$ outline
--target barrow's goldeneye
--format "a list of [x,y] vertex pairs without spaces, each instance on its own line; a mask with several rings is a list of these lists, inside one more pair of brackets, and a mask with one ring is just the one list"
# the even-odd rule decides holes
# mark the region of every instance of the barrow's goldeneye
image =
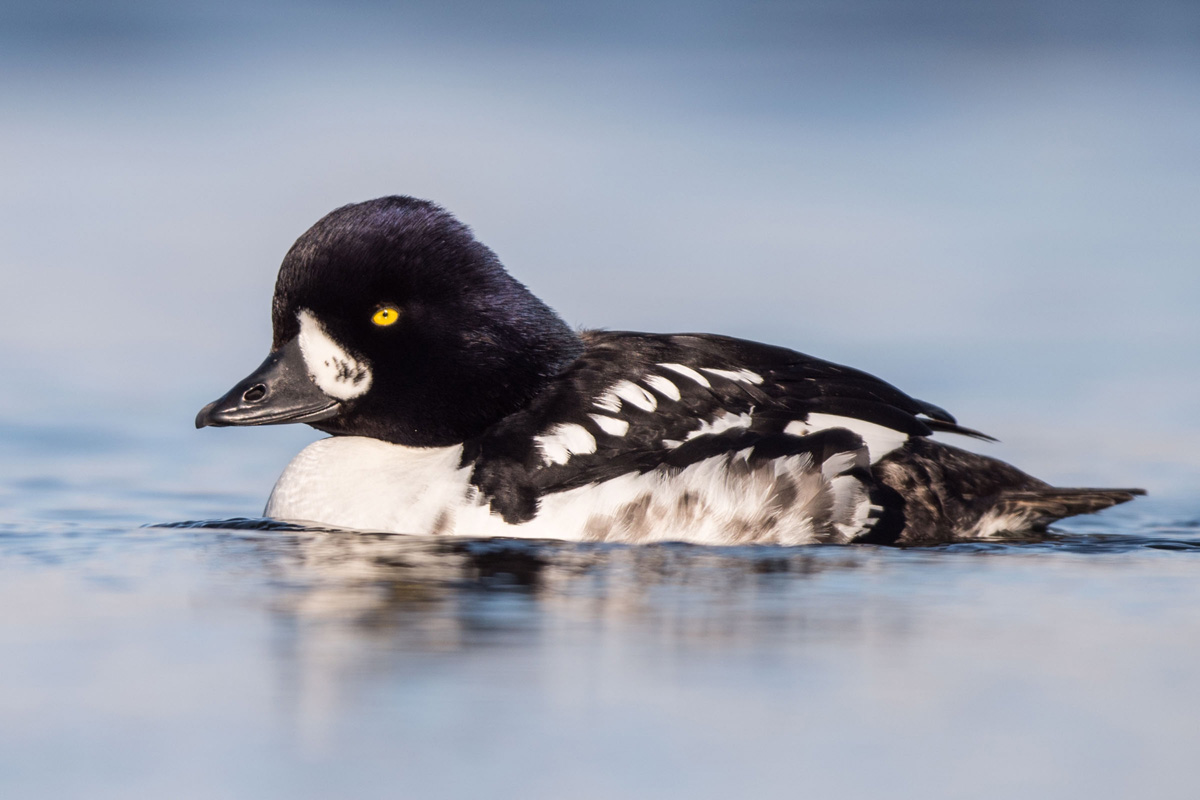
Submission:
[[1054,488],[1004,463],[933,441],[935,431],[990,438],[958,425],[950,414],[866,373],[779,347],[715,335],[574,331],[513,277],[467,227],[434,203],[397,195],[342,207],[328,214],[298,239],[282,262],[272,304],[272,352],[256,371],[198,414],[196,427],[303,422],[333,435],[302,450],[280,476],[264,512],[270,517],[335,527],[413,533],[633,542],[672,540],[704,543],[931,542],[1025,532],[1066,516],[1091,512],[1129,500],[1141,490]]

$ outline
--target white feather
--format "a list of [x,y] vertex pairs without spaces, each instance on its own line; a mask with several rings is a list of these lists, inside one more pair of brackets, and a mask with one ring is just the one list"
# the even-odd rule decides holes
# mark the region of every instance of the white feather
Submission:
[[1028,514],[999,512],[995,510],[990,510],[983,514],[971,529],[961,536],[965,539],[982,539],[991,538],[1001,534],[1024,530],[1028,528],[1033,521]]
[[544,463],[566,464],[572,455],[590,454],[596,452],[596,440],[583,426],[573,423],[561,423],[553,427],[545,434],[533,437],[543,455]]
[[651,375],[644,378],[644,382],[652,389],[672,400],[677,401],[681,399],[681,393],[677,386],[667,378],[656,375]]
[[[646,411],[654,411],[657,407],[657,399],[646,390],[628,380],[621,380],[612,386],[601,399],[616,398],[617,408],[612,410],[619,410],[621,401],[625,401],[636,407]],[[597,401],[596,405],[604,408],[608,408]]]
[[908,441],[908,434],[874,423],[850,417],[820,413],[810,413],[805,421],[796,420],[788,423],[784,430],[785,433],[801,436],[820,430],[839,428],[848,430],[859,435],[866,445],[870,456],[870,463],[876,462]]
[[727,411],[723,411],[711,420],[702,421],[699,427],[687,433],[685,440],[690,440],[700,436],[712,434],[719,434],[728,430],[739,428],[749,428],[752,423],[752,414],[747,412],[737,414],[733,414]]
[[611,387],[602,394],[593,402],[594,406],[602,410],[612,413],[619,413],[621,409],[621,400],[613,391]]
[[588,415],[597,425],[601,430],[610,435],[618,437],[625,436],[629,428],[629,422],[626,420],[593,413]]
[[706,388],[711,388],[711,384],[706,377],[690,367],[681,364],[673,363],[661,363],[656,366],[673,371],[689,379]]
[[747,369],[741,369],[734,371],[714,368],[700,367],[701,371],[713,376],[736,382],[755,384],[761,384],[764,380],[761,375]]

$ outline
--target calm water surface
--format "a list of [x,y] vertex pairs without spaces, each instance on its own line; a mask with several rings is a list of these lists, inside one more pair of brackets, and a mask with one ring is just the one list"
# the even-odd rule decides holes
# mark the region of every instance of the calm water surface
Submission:
[[[1200,779],[1195,753],[1200,740],[1200,503],[1156,497],[1066,525],[1045,541],[899,550],[869,547],[740,548],[595,546],[550,542],[460,541],[296,529],[247,518],[192,522],[259,506],[273,473],[248,445],[230,452],[223,438],[206,450],[161,436],[154,447],[124,431],[86,437],[77,429],[3,429],[17,456],[0,467],[0,653],[0,794],[6,797],[868,797],[1196,797]],[[196,491],[204,475],[221,470],[247,476],[243,494]]]

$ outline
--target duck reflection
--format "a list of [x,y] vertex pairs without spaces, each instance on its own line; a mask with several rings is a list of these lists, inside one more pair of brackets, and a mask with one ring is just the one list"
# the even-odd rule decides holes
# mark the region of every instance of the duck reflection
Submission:
[[[1113,534],[1061,536],[1051,533],[1035,540],[977,543],[905,550],[870,546],[757,546],[717,547],[680,544],[629,545],[517,539],[466,539],[315,529],[263,519],[182,524],[178,526],[226,529],[240,561],[250,548],[270,577],[270,606],[295,634],[345,628],[375,641],[375,646],[412,652],[438,652],[529,641],[550,632],[623,627],[653,636],[656,643],[753,641],[759,635],[849,638],[866,633],[903,637],[912,620],[911,610],[944,588],[947,574],[957,580],[977,569],[989,569],[986,553],[1050,556],[1054,552],[1099,552],[1200,547],[1195,541],[1150,539]],[[889,594],[918,590],[900,605]],[[947,557],[958,566],[946,572]]]
[[523,540],[443,538],[312,529],[260,520],[236,520],[202,525],[229,529],[240,555],[249,545],[271,576],[274,609],[297,624],[342,624],[401,638],[406,648],[439,650],[488,644],[497,634],[510,643],[514,634],[531,635],[557,622],[595,625],[615,621],[669,629],[682,636],[733,636],[763,623],[810,622],[812,609],[797,601],[798,582],[860,568],[873,562],[874,548],[756,546],[719,548],[680,544],[635,546]]
[[370,687],[415,687],[446,678],[467,693],[482,680],[488,687],[537,685],[549,696],[578,696],[580,678],[593,687],[628,682],[628,670],[669,670],[705,651],[725,661],[761,658],[765,643],[776,653],[781,642],[804,647],[814,638],[844,637],[871,620],[860,604],[826,601],[855,591],[839,575],[862,574],[877,554],[876,549],[826,546],[717,548],[676,544],[632,546],[520,540],[468,540],[308,529],[261,520],[199,524],[221,530],[217,556],[227,573],[230,563],[262,569],[271,614],[279,697],[304,749],[317,754],[332,748],[339,729]]

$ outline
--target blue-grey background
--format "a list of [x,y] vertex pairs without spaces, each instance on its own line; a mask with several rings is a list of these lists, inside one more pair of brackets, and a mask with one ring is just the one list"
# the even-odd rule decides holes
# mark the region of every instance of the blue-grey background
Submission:
[[[246,561],[232,544],[212,563],[127,531],[146,523],[256,515],[283,464],[316,433],[306,428],[192,431],[192,416],[266,356],[274,270],[293,239],[334,206],[399,192],[436,200],[466,220],[517,276],[577,326],[712,331],[769,341],[869,370],[1003,440],[984,449],[1058,484],[1144,486],[1152,499],[1106,519],[1191,530],[1200,474],[1200,8],[1192,2],[858,0],[781,2],[207,2],[5,2],[0,7],[0,518],[14,548],[0,593],[9,622],[0,715],[11,782],[23,795],[156,796],[254,796],[332,792],[355,773],[390,783],[396,750],[433,758],[414,797],[449,792],[434,776],[474,763],[502,771],[514,753],[472,738],[478,705],[496,711],[486,676],[529,672],[521,659],[394,667],[350,632],[322,628],[318,658],[267,656],[256,647],[281,636],[272,615],[249,626],[213,595],[278,610],[270,580],[235,584]],[[787,796],[790,745],[803,750],[817,796],[855,796],[892,787],[888,777],[833,758],[863,742],[927,796],[1071,795],[1084,773],[1090,798],[1158,785],[1154,796],[1189,796],[1187,694],[1162,665],[1194,663],[1191,572],[1179,562],[1115,576],[1091,566],[1077,594],[1055,582],[1064,566],[988,572],[981,602],[971,570],[958,563],[930,578],[894,553],[899,584],[863,594],[852,636],[827,654],[838,681],[803,683],[763,617],[740,658],[644,682],[673,617],[657,606],[650,630],[534,649],[556,676],[612,662],[616,674],[584,703],[556,679],[504,713],[523,752],[544,750],[559,771],[520,761],[533,795],[608,796],[746,789],[737,775],[763,773],[759,795]],[[383,697],[414,691],[426,716],[407,740],[345,696],[371,668],[384,671]],[[885,674],[898,646],[910,678],[938,701],[914,729],[899,724],[911,702],[898,687],[882,712],[854,693],[855,681]],[[941,624],[901,621],[880,641],[867,621],[896,603],[917,621],[943,602],[968,604],[950,628],[1004,645],[1004,655],[940,638]],[[896,747],[911,731],[959,757],[949,784],[905,769],[925,751]],[[975,706],[956,693],[970,671],[1041,676],[1034,694],[1008,684]],[[1058,627],[1009,623],[1011,575],[1028,610],[1065,602]],[[687,737],[733,724],[750,739],[729,750]],[[300,664],[317,683],[261,673],[264,661]],[[687,771],[716,752],[732,760],[722,779]],[[1037,768],[1024,784],[1002,766],[1011,747]],[[622,592],[595,589],[604,613],[627,620]],[[330,785],[297,766],[329,752]],[[127,645],[102,671],[89,656],[115,642]],[[777,691],[814,711],[781,719]],[[1125,640],[1140,641],[1142,662],[1112,660]],[[1048,701],[1067,686],[1085,694],[1065,711]],[[540,625],[577,618],[534,603]],[[299,713],[302,747],[278,733]],[[202,685],[215,686],[223,702],[195,700]],[[1107,708],[1104,724],[1071,709]],[[490,793],[464,777],[462,797]],[[684,742],[669,756],[647,742]],[[591,735],[558,740],[559,726]],[[1140,606],[1147,585],[1161,602]],[[943,579],[963,594],[942,598]]]
[[[265,356],[273,275],[289,243],[322,214],[344,203],[395,192],[435,199],[465,219],[514,272],[574,324],[615,328],[715,331],[776,342],[873,371],[1005,440],[998,452],[1053,480],[1189,491],[1196,486],[1200,314],[1200,11],[1194,3],[982,3],[898,2],[498,4],[460,3],[8,3],[0,7],[0,175],[0,256],[8,289],[0,298],[0,371],[7,376],[0,412],[8,420],[89,420],[89,409],[184,432],[196,407],[224,391]],[[272,448],[281,462],[307,433],[209,431],[180,440],[181,451],[218,438],[228,448]]]

